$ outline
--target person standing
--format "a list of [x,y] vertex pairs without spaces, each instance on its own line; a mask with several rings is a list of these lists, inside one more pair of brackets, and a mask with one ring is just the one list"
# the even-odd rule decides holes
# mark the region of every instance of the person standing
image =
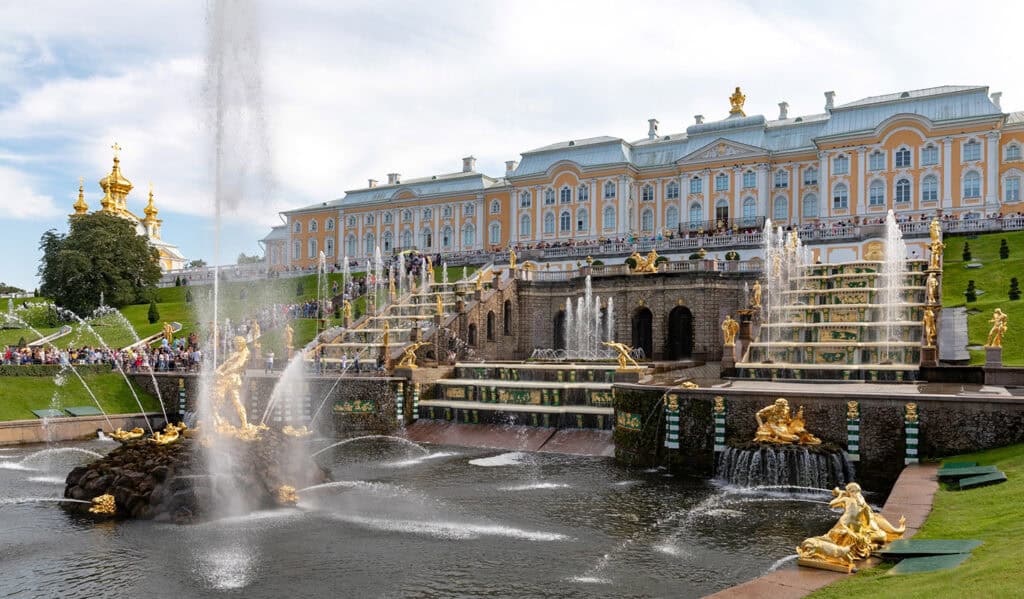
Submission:
[[273,371],[274,363],[274,353],[270,350],[265,357],[265,374],[269,374]]

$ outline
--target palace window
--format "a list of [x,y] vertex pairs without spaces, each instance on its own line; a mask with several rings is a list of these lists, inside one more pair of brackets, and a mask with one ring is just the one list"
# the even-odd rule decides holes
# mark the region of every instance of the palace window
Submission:
[[463,227],[463,247],[471,247],[475,245],[475,228],[473,224],[469,223]]
[[544,205],[555,205],[555,193],[553,189],[549,188],[544,191]]
[[329,237],[325,239],[324,249],[326,257],[332,257],[334,254],[334,238]]
[[453,211],[451,205],[445,205],[442,209],[442,218],[449,219],[452,217]]
[[555,217],[552,212],[548,212],[544,217],[543,225],[545,234],[555,234]]
[[962,145],[962,161],[976,161],[980,160],[981,150],[981,144],[974,140],[972,140]]
[[294,232],[297,233],[301,233],[302,231],[302,225],[301,221],[295,221],[294,224]]
[[937,201],[938,195],[938,178],[934,175],[927,175],[922,180],[922,191],[921,198],[923,202]]
[[806,186],[814,186],[818,184],[818,168],[811,166],[804,169],[803,174],[803,184]]
[[428,221],[432,219],[432,212],[431,208],[424,208],[422,212],[422,220]]
[[652,186],[647,184],[642,187],[641,194],[641,201],[645,202],[649,202],[654,200],[654,190]]
[[747,226],[753,225],[756,221],[757,211],[756,201],[751,197],[747,197],[743,203],[743,214],[744,224]]
[[703,210],[702,206],[699,202],[695,202],[690,205],[689,212],[689,221],[692,227],[700,224],[703,220]]
[[679,213],[678,209],[674,206],[669,206],[666,212],[666,228],[674,230],[678,229],[679,225]]
[[721,192],[722,191],[729,191],[729,176],[724,173],[719,173],[715,178],[715,191]]
[[391,231],[386,231],[382,236],[383,245],[381,249],[385,252],[391,252],[393,248],[393,237]]
[[384,213],[383,218],[383,224],[388,225],[392,224],[393,220],[393,216],[391,212],[389,211]]
[[844,155],[833,158],[833,174],[838,175],[845,175],[849,173],[849,158]]
[[774,177],[774,187],[778,189],[788,188],[788,173],[784,170],[780,169],[775,172]]
[[407,223],[411,222],[413,217],[412,215],[412,211],[407,209],[402,212],[402,221],[403,223]]
[[727,200],[721,199],[717,201],[715,208],[715,219],[723,224],[727,224],[729,219],[729,204]]
[[897,150],[895,154],[895,164],[896,168],[910,168],[912,165],[911,151],[907,148],[904,147]]
[[924,148],[923,148],[921,156],[921,165],[933,165],[938,164],[938,147],[932,144],[930,144]]
[[348,227],[353,228],[357,227],[357,220],[355,216],[350,216],[348,219]]
[[747,189],[756,188],[756,172],[748,170],[743,173],[743,187]]
[[328,218],[325,223],[326,232],[327,231],[334,231],[335,227],[335,220],[332,218]]
[[489,227],[489,243],[493,245],[501,243],[501,227],[499,222],[492,222]]
[[818,218],[818,197],[814,194],[806,194],[803,199],[803,218]]
[[603,228],[606,230],[611,230],[615,229],[616,225],[616,213],[614,207],[609,206],[604,209],[603,216]]
[[310,238],[307,242],[307,257],[311,259],[318,257],[318,243],[316,238]]
[[689,186],[691,194],[697,194],[702,193],[703,181],[700,177],[696,176],[690,179],[690,184]]
[[903,178],[897,180],[895,188],[895,202],[900,203],[906,203],[911,201],[911,184],[909,179]]
[[672,181],[667,184],[665,193],[667,199],[678,199],[680,196],[680,189],[679,185],[676,181]]
[[310,232],[317,232],[318,230],[318,221],[315,219],[311,219],[309,224],[309,228]]
[[588,214],[587,210],[582,208],[577,211],[576,216],[576,231],[580,233],[586,233],[589,228]]
[[616,184],[612,181],[607,181],[603,187],[604,191],[603,194],[605,199],[611,199],[616,197]]
[[571,231],[571,216],[569,210],[563,210],[560,215],[559,220],[559,228],[561,232],[567,232]]
[[524,215],[521,217],[519,231],[520,238],[526,237],[528,238],[531,234],[531,219],[529,215]]
[[501,205],[499,200],[493,200],[490,204],[490,214],[499,214],[501,210]]
[[577,202],[584,202],[589,201],[589,187],[585,184],[580,184],[577,190]]
[[471,203],[466,203],[468,204],[463,204],[463,215],[467,217],[473,217],[475,209],[475,205]]
[[354,234],[350,234],[346,239],[346,256],[355,256],[357,252],[357,239]]
[[1017,175],[1012,177],[1007,177],[1004,182],[1004,197],[1006,202],[1016,202],[1020,200],[1020,189],[1021,179]]
[[848,208],[848,190],[845,184],[840,183],[834,187],[832,196],[833,204],[833,209],[842,209],[844,210]]
[[788,199],[783,196],[775,197],[773,208],[773,220],[780,223],[786,221],[788,218]]
[[401,234],[401,249],[411,249],[413,245],[412,234],[411,230],[405,229]]
[[301,257],[301,242],[298,240],[294,240],[292,246],[292,260],[299,260]]
[[421,230],[420,241],[421,245],[424,249],[428,249],[432,248],[433,244],[433,234],[431,228],[426,227]]
[[879,180],[874,180],[869,187],[869,206],[881,206],[885,205],[885,192],[884,183]]
[[451,226],[444,226],[441,232],[441,241],[443,249],[450,249],[452,245],[453,241],[453,231]]
[[654,228],[654,216],[653,211],[648,208],[643,211],[641,215],[641,228],[643,232],[652,232]]
[[963,198],[980,198],[981,180],[979,173],[972,171],[966,174],[963,179]]
[[567,186],[563,186],[560,190],[560,203],[565,204],[572,203],[572,190]]
[[375,240],[375,236],[371,233],[367,233],[364,239],[364,251],[367,256],[375,254],[374,253],[376,245]]
[[880,151],[876,150],[869,155],[869,162],[868,169],[871,171],[880,171],[885,169],[885,155]]
[[532,206],[532,194],[528,191],[523,191],[520,195],[520,206],[523,208],[528,208]]
[[368,214],[365,218],[365,224],[369,226],[373,226],[375,223],[375,216],[372,214]]
[[1006,160],[1009,161],[1021,160],[1021,146],[1015,143],[1011,143],[1007,147],[1005,152]]

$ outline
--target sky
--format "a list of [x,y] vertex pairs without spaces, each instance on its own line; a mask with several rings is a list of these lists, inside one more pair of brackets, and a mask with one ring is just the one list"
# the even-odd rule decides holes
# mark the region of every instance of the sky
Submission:
[[[478,170],[497,177],[520,152],[563,140],[608,135],[634,140],[646,137],[648,118],[658,118],[662,134],[682,133],[698,113],[710,120],[726,117],[733,87],[743,86],[747,113],[776,118],[780,100],[790,103],[790,116],[823,112],[825,90],[835,90],[837,105],[874,95],[948,84],[987,86],[1002,93],[1003,111],[1024,110],[1024,78],[1020,77],[1020,31],[1024,2],[820,2],[544,1],[421,2],[308,0],[227,2],[225,26],[208,2],[0,0],[0,273],[1,282],[36,288],[40,237],[48,228],[64,231],[83,176],[87,201],[94,209],[103,195],[97,182],[110,171],[113,142],[120,144],[122,173],[134,183],[128,208],[141,214],[151,181],[167,241],[178,244],[187,257],[232,264],[239,252],[260,253],[258,242],[280,218],[278,211],[331,200],[395,171],[407,178],[459,171],[462,156],[475,155]],[[221,64],[244,85],[246,111],[222,147],[221,175],[241,182],[223,208],[219,250],[214,242],[215,138],[211,66]]]

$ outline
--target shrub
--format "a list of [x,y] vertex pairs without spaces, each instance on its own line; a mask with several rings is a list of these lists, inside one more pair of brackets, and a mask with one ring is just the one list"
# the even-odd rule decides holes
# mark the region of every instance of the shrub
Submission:
[[160,315],[155,300],[151,300],[149,306],[147,317],[148,322],[151,324],[155,324],[160,319]]
[[669,261],[668,257],[664,256],[658,256],[655,260],[655,265],[659,265],[663,263],[668,263]]
[[625,261],[625,262],[629,267],[631,269],[635,269],[636,267],[636,261],[633,257],[628,257]]
[[1010,286],[1008,295],[1010,300],[1019,300],[1021,296],[1018,280],[1015,276],[1010,281]]
[[703,258],[703,256],[699,253],[694,253],[689,256],[690,261],[691,260],[699,260]]
[[739,253],[733,250],[730,251],[725,254],[725,260],[730,261],[739,261],[740,257]]
[[971,261],[972,257],[968,242],[965,242],[963,247],[962,254],[962,258],[964,262]]
[[967,288],[965,293],[965,297],[967,302],[975,302],[977,298],[975,284],[974,280],[969,280]]
[[302,282],[301,280],[297,282],[296,289],[296,296],[302,296],[304,292],[304,287]]
[[999,253],[1000,259],[1008,259],[1009,255],[1009,248],[1006,239],[1001,239],[1001,241],[999,249]]
[[186,303],[192,303],[193,299],[193,297],[191,289],[187,289],[184,296],[184,299]]
[[181,285],[181,278],[176,276],[175,281],[175,285],[176,287],[180,287]]
[[601,260],[595,260],[592,262],[592,266],[604,266],[604,262]]
[[26,347],[27,343],[27,342],[24,336],[20,336],[17,345],[18,348],[22,348]]

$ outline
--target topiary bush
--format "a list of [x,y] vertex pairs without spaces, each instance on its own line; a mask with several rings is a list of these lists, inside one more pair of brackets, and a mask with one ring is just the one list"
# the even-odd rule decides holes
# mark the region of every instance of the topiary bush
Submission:
[[186,303],[192,303],[193,299],[192,291],[191,289],[187,289],[184,296],[184,299]]
[[668,257],[664,256],[658,256],[655,261],[656,266],[664,263],[668,263],[669,261]]
[[733,250],[731,250],[725,254],[725,260],[730,261],[739,261],[740,257],[739,253]]
[[147,315],[147,319],[150,324],[154,324],[159,321],[160,317],[159,311],[155,300],[151,300],[149,306]]
[[1018,280],[1015,276],[1010,281],[1010,285],[1008,295],[1010,300],[1019,300],[1021,296]]
[[965,297],[967,302],[976,302],[977,296],[974,280],[969,280],[967,288],[965,292]]
[[296,287],[296,296],[302,296],[304,292],[304,287],[302,281],[298,281]]
[[965,242],[963,247],[962,254],[962,259],[966,262],[972,260],[972,255],[969,247],[969,243]]
[[1009,248],[1006,239],[1001,239],[999,250],[1000,259],[1008,259],[1009,255]]

